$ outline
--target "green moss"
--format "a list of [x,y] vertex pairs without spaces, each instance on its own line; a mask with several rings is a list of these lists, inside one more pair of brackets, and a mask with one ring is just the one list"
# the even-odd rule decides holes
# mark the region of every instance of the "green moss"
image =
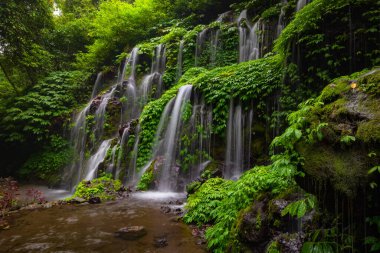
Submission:
[[332,117],[330,118],[335,118],[338,116],[343,115],[348,112],[346,107],[347,101],[345,98],[339,98],[339,99],[333,102],[331,102],[322,108],[321,109],[322,116],[325,116],[325,118]]
[[320,101],[326,104],[331,102],[344,95],[344,92],[349,91],[351,87],[350,86],[348,81],[344,81],[340,80],[338,82],[330,84],[323,89],[319,98]]
[[377,96],[380,96],[380,69],[374,69],[374,70],[367,74],[361,76],[358,80],[359,85],[362,90],[367,93],[370,94]]
[[186,191],[188,194],[192,194],[196,192],[200,187],[201,186],[201,182],[197,181],[196,181],[189,183],[186,187]]
[[370,121],[359,124],[356,136],[358,139],[366,143],[380,143],[380,119],[376,119],[374,120],[370,120]]
[[304,163],[303,168],[308,175],[312,176],[314,180],[322,182],[330,182],[336,190],[344,194],[349,197],[354,197],[359,187],[365,184],[367,176],[367,165],[366,161],[367,157],[366,154],[354,149],[346,150],[338,150],[331,147],[318,144],[313,146],[304,146],[303,148],[299,148],[300,153],[304,159]]
[[98,197],[102,200],[112,200],[116,198],[118,193],[121,189],[122,185],[121,181],[117,180],[113,180],[111,174],[107,174],[99,178],[94,179],[90,181],[83,181],[79,183],[74,194],[72,198],[77,197],[82,198],[88,200],[91,198]]
[[219,164],[215,161],[211,161],[205,168],[203,171],[201,175],[201,179],[206,180],[207,180],[216,176],[217,176],[218,172],[220,172],[220,164]]

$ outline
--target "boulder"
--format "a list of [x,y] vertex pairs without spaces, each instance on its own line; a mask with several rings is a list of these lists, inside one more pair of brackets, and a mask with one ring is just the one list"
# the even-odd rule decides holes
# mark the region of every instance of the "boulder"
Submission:
[[87,201],[91,204],[97,204],[101,203],[101,199],[98,197],[93,197],[91,198]]
[[72,198],[72,199],[68,201],[68,203],[75,204],[81,204],[87,202],[85,199],[79,197],[76,197]]
[[145,227],[141,226],[129,226],[120,229],[115,233],[117,237],[118,237],[125,240],[135,240],[140,238],[146,235],[147,233]]

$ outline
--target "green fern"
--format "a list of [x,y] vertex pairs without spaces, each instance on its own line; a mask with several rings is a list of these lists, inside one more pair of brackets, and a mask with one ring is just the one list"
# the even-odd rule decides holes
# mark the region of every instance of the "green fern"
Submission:
[[290,204],[286,206],[284,210],[282,210],[281,215],[284,216],[288,214],[292,216],[296,216],[297,218],[301,218],[309,211],[316,208],[316,206],[317,200],[315,196],[308,194],[307,193],[307,197],[301,200],[291,203]]

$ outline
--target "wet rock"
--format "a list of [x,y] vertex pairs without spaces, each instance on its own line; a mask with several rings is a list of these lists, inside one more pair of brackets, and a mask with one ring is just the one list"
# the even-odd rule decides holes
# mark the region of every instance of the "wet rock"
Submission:
[[242,221],[240,225],[239,234],[240,238],[244,241],[257,244],[257,243],[261,243],[267,241],[269,235],[269,231],[268,227],[269,223],[267,215],[265,211],[267,210],[267,201],[257,201],[251,208],[251,210],[244,215]]
[[209,225],[204,225],[200,227],[192,225],[193,226],[189,226],[192,228],[192,235],[197,238],[197,245],[202,245],[206,244],[207,240],[205,238],[205,232]]
[[301,252],[302,246],[304,242],[305,237],[304,233],[299,233],[289,234],[287,233],[281,234],[274,239],[279,243],[281,250],[282,253],[297,253]]
[[138,124],[139,120],[140,119],[132,119],[132,120],[121,126],[118,131],[120,137],[122,137],[125,131],[127,131],[129,135],[132,135],[136,133],[136,128]]
[[50,202],[48,202],[42,205],[44,209],[45,208],[52,208],[54,203]]
[[168,246],[168,243],[166,237],[156,237],[154,240],[154,246],[157,248],[162,248]]
[[160,208],[162,212],[166,214],[171,212],[171,208],[168,206],[161,206]]
[[178,216],[182,216],[183,214],[183,210],[180,208],[176,208],[174,211],[174,213]]
[[91,198],[87,201],[91,204],[97,204],[101,203],[101,199],[98,197],[94,197],[92,198]]
[[68,203],[75,204],[81,204],[87,202],[85,199],[79,197],[76,197],[72,198],[72,199],[68,201]]
[[147,233],[145,227],[141,226],[129,226],[120,229],[115,233],[117,237],[118,237],[125,240],[135,240],[140,238],[146,235]]
[[92,113],[96,112],[96,111],[101,103],[102,101],[102,97],[100,96],[98,96],[94,98],[91,104],[90,108],[90,112]]
[[6,230],[10,228],[9,223],[5,220],[0,218],[0,230]]

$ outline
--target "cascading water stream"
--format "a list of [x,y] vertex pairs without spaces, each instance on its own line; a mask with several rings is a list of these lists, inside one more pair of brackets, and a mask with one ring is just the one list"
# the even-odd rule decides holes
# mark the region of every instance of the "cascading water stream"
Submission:
[[77,156],[74,160],[72,164],[66,169],[64,176],[65,180],[68,184],[69,189],[71,189],[79,183],[81,175],[80,171],[83,166],[85,157],[86,137],[86,118],[91,106],[91,102],[76,116],[75,124],[71,132],[71,136],[70,138],[74,151]]
[[[285,6],[284,5],[281,9],[279,17],[277,24],[276,37],[279,37],[281,33],[285,27],[286,23],[285,25],[285,8],[284,8]],[[285,0],[283,1],[283,5],[284,4],[288,2]]]
[[[129,183],[135,183],[137,177],[136,172],[136,166],[139,138],[139,125],[135,131],[135,138],[133,148],[129,148],[125,151],[125,146],[130,136],[129,129],[130,125],[128,126],[132,120],[139,118],[143,108],[147,103],[152,95],[153,86],[155,85],[156,89],[155,97],[160,97],[164,90],[162,77],[166,68],[166,50],[165,45],[161,44],[155,48],[150,74],[144,76],[140,85],[136,89],[135,80],[135,68],[136,64],[132,64],[131,76],[128,80],[127,93],[127,100],[129,100],[127,107],[128,114],[126,118],[128,127],[124,129],[121,139],[119,143],[120,149],[118,156],[117,167],[115,177],[119,178],[123,170],[126,169],[123,179]],[[127,163],[123,165],[121,161],[127,153],[130,153],[130,157]],[[133,87],[131,84],[133,79]],[[126,165],[126,168],[121,167]]]
[[114,94],[117,87],[118,86],[113,86],[111,90],[102,97],[102,100],[98,108],[95,113],[95,131],[97,139],[99,139],[101,138],[103,134],[104,124],[105,120],[106,108],[110,100],[111,99],[112,99]]
[[200,175],[205,168],[210,162],[211,156],[211,142],[212,120],[212,108],[207,106],[206,105],[203,97],[201,97],[197,94],[195,94],[194,98],[192,115],[189,123],[190,127],[189,131],[191,135],[197,135],[197,140],[193,142],[190,148],[190,154],[196,155],[197,158],[189,169],[189,175],[188,182],[196,180]]
[[[126,59],[124,67],[122,73],[119,77],[118,83],[121,85],[126,87],[126,91],[123,94],[127,101],[123,103],[121,118],[121,123],[123,123],[125,119],[127,120],[138,116],[136,108],[137,101],[136,74],[136,69],[138,58],[138,48],[133,48],[128,59]],[[127,80],[125,80],[125,76],[127,72],[129,69],[129,76]]]
[[218,50],[219,43],[220,29],[217,30],[212,32],[211,35],[211,41],[210,45],[211,47],[211,51],[210,64],[213,66],[215,66],[216,62],[216,58]]
[[309,0],[298,0],[296,9],[297,13],[299,11],[309,3]]
[[263,36],[260,42],[259,32],[264,29],[264,23],[259,19],[253,26],[249,23],[246,10],[243,10],[237,20],[237,22],[239,29],[239,62],[243,62],[260,58],[262,49],[260,47],[263,43]]
[[232,100],[230,103],[230,110],[228,124],[227,140],[226,159],[224,177],[230,179],[234,179],[239,177],[243,171],[244,152],[243,131],[243,125],[242,109],[240,104],[235,106],[234,106]]
[[95,98],[100,91],[102,86],[103,78],[103,73],[101,72],[99,72],[96,79],[95,84],[93,88],[92,94],[91,97],[92,99]]
[[91,180],[95,178],[97,170],[99,166],[104,160],[108,150],[110,147],[112,139],[108,140],[103,141],[98,150],[95,154],[91,156],[92,157],[88,160],[84,173],[84,179],[87,180]]
[[110,163],[107,169],[107,173],[116,174],[116,170],[115,172],[116,167],[115,163],[116,161],[116,157],[117,145],[116,145],[112,148],[111,155],[111,165]]
[[164,90],[162,86],[163,85],[163,81],[162,77],[165,71],[166,61],[166,50],[164,45],[160,43],[160,45],[156,47],[154,57],[151,68],[151,73],[143,77],[143,80],[141,84],[139,89],[140,103],[139,114],[146,103],[147,103],[154,84],[156,84],[156,92],[155,96],[159,98]]
[[177,147],[179,140],[179,131],[181,124],[181,114],[184,109],[185,103],[189,101],[191,94],[192,89],[192,85],[185,85],[179,89],[178,93],[176,97],[172,111],[170,120],[167,127],[162,145],[162,149],[161,150],[165,151],[163,155],[163,165],[161,170],[161,174],[159,180],[158,190],[163,191],[171,191],[175,187],[171,184],[174,181],[177,168],[176,165],[176,153]]
[[196,44],[195,61],[195,66],[198,66],[199,64],[199,59],[202,53],[203,49],[207,34],[208,30],[209,29],[204,29],[204,30],[200,32],[197,36],[196,40]]
[[[131,172],[128,176],[128,177],[127,181],[132,184],[135,184],[137,180],[137,176],[136,172],[137,168],[136,164],[137,160],[138,150],[139,139],[140,139],[139,135],[137,134],[131,155],[131,159],[129,165],[129,172]],[[139,131],[139,125],[136,132],[138,133]]]
[[117,157],[117,163],[116,167],[115,178],[119,178],[119,176],[121,172],[122,168],[121,167],[122,158],[123,154],[123,149],[128,139],[129,135],[129,128],[125,128],[122,135],[119,145],[120,145],[120,148]]

